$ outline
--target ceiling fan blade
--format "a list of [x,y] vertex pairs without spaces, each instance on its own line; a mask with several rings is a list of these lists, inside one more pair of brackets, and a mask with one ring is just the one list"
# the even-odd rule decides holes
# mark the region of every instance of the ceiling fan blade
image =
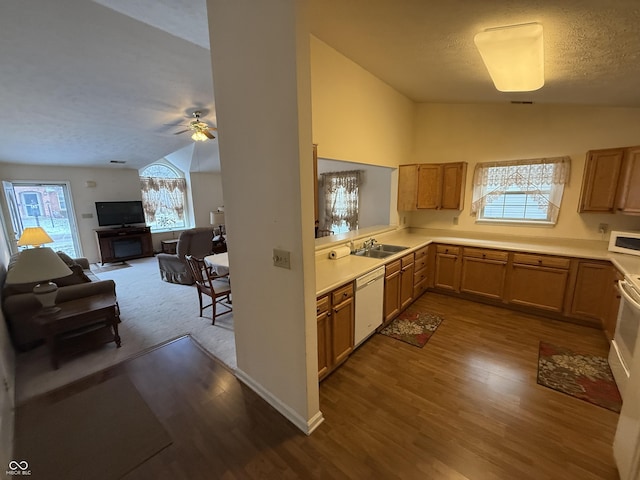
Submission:
[[215,139],[215,136],[207,129],[208,130],[203,130],[204,135],[208,137],[210,139]]
[[187,129],[186,130],[178,131],[180,132],[175,132],[174,135],[176,135],[188,132],[191,130]]

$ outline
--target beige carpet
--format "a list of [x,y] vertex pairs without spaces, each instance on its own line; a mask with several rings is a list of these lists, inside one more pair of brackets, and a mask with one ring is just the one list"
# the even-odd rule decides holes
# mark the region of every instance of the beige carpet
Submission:
[[91,270],[94,274],[107,272],[118,269],[131,267],[128,263],[124,262],[120,263],[102,265],[97,263],[89,265]]
[[118,376],[58,402],[37,401],[18,408],[14,457],[21,462],[27,462],[33,478],[43,478],[73,480],[95,479],[100,480],[118,479],[167,446],[171,444],[171,438],[129,379],[125,376]]
[[189,334],[210,353],[232,369],[237,368],[232,313],[219,316],[216,320],[216,325],[211,325],[210,309],[205,311],[205,317],[199,317],[197,294],[194,286],[172,284],[161,281],[156,257],[128,260],[132,268],[123,268],[96,274],[101,279],[113,279],[116,283],[116,291],[121,312],[121,322],[119,329],[122,340],[122,347],[118,349],[113,343],[70,359],[62,359],[59,370],[52,370],[47,349],[43,346],[28,352],[18,354],[16,361],[16,399],[17,405],[27,399],[113,365],[172,339]]

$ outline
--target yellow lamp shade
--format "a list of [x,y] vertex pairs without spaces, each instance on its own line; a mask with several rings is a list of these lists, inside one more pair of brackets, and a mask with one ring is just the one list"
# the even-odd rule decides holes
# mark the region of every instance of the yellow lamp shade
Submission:
[[23,231],[17,244],[19,246],[39,246],[48,243],[53,243],[53,240],[51,238],[42,227],[26,227]]

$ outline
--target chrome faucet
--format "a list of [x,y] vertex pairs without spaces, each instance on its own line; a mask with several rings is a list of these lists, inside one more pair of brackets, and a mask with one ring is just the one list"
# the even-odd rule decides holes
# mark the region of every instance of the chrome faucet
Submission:
[[373,238],[372,237],[363,243],[363,248],[366,250],[371,250],[377,241]]

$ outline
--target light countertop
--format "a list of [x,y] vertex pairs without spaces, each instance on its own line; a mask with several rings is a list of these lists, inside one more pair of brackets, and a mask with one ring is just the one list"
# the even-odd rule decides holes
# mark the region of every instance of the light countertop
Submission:
[[500,235],[482,235],[466,232],[453,236],[450,231],[422,229],[399,229],[391,231],[387,228],[377,231],[367,231],[365,235],[351,237],[358,248],[363,241],[372,236],[380,243],[405,246],[409,249],[382,259],[377,259],[352,255],[334,260],[328,259],[328,254],[331,249],[340,246],[348,245],[348,240],[340,239],[332,243],[327,241],[320,248],[316,248],[316,295],[320,296],[374,269],[430,243],[442,243],[446,244],[555,255],[600,260],[609,260],[624,274],[640,274],[640,256],[612,253],[607,250],[607,241],[599,241],[536,237],[523,237]]

